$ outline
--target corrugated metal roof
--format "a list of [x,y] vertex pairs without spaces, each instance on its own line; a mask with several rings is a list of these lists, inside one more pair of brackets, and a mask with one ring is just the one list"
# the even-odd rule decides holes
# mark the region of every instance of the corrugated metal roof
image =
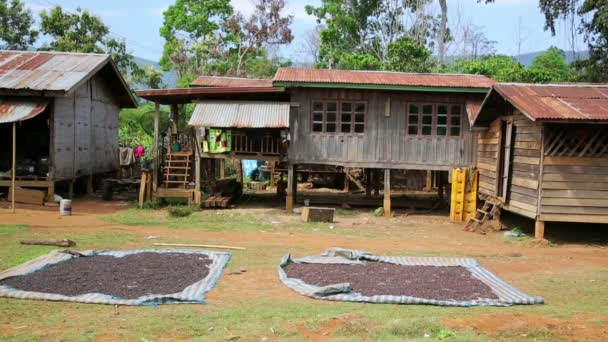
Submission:
[[24,94],[37,96],[42,94],[37,92],[60,92],[52,95],[63,95],[67,94],[100,71],[108,81],[121,107],[126,108],[137,108],[137,103],[127,84],[109,55],[103,54],[92,54],[84,53],[15,51],[0,50],[0,89],[16,92],[20,95]]
[[532,120],[543,119],[604,120],[608,120],[608,85],[574,84],[567,84],[547,85],[504,83],[494,85],[494,90],[526,115]]
[[56,91],[68,92],[76,86],[81,81],[86,78],[92,73],[98,70],[110,60],[109,55],[72,53],[48,52],[8,51],[0,51],[0,89]]
[[228,77],[206,76],[200,76],[190,84],[192,86],[207,87],[272,87],[272,79],[256,79],[248,78]]
[[458,88],[490,88],[495,82],[486,76],[478,75],[434,74],[392,72],[374,71],[357,71],[325,69],[297,68],[279,68],[273,80],[275,82],[314,83],[339,84],[378,85],[395,86],[443,87]]
[[204,101],[197,104],[189,122],[190,126],[216,127],[221,128],[225,127],[240,128],[282,128],[289,127],[289,120],[290,104],[285,102],[263,102],[241,101]]
[[465,106],[468,118],[471,125],[473,124],[476,118],[480,111],[483,99],[467,99],[465,103]]
[[8,123],[30,119],[43,112],[48,104],[46,101],[26,100],[8,100],[0,99],[0,123]]

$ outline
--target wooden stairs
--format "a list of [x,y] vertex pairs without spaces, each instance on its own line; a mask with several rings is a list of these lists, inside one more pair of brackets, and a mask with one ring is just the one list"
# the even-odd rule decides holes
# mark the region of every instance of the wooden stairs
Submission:
[[164,167],[164,173],[163,186],[165,189],[170,188],[180,188],[187,189],[190,181],[191,167],[192,151],[185,151],[183,152],[171,152],[167,154]]
[[[490,198],[489,197],[484,200],[484,203],[481,209],[478,208],[475,216],[470,219],[465,226],[463,230],[467,231],[485,233],[487,230],[487,224],[490,219],[497,218],[499,217],[502,206],[502,202],[496,199]],[[497,230],[500,230],[500,223],[499,225]]]

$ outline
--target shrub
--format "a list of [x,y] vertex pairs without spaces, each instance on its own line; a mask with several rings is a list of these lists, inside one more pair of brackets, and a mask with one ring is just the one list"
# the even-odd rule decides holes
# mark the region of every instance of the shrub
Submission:
[[190,216],[193,212],[197,211],[197,208],[192,206],[169,206],[168,208],[169,216],[174,217],[185,217]]
[[161,203],[160,202],[156,200],[151,200],[153,201],[145,201],[142,206],[142,209],[149,210],[156,210],[160,209],[161,205]]

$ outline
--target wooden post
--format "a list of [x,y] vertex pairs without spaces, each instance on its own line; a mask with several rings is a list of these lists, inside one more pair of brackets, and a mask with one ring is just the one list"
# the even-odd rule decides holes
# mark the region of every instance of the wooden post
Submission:
[[218,159],[219,161],[219,177],[220,179],[224,179],[225,177],[225,159]]
[[271,163],[270,177],[269,178],[270,182],[270,186],[273,187],[276,185],[276,180],[274,176],[275,174],[275,170],[276,164],[273,160]]
[[93,175],[90,175],[86,177],[86,194],[89,195],[93,194],[94,191],[93,186]]
[[379,176],[379,171],[375,169],[372,170],[373,180],[374,194],[375,196],[379,196],[380,181]]
[[344,192],[349,192],[350,190],[350,181],[348,176],[348,172],[349,172],[348,168],[345,168],[344,171]]
[[241,183],[242,185],[244,182],[244,177],[243,173],[242,160],[238,159],[237,160],[236,170],[237,172],[237,182]]
[[370,198],[372,193],[372,180],[371,178],[372,174],[371,169],[367,168],[365,170],[366,187],[366,191],[365,196],[368,198]]
[[142,171],[141,176],[140,184],[139,197],[139,208],[143,208],[143,205],[145,201],[147,182],[148,184],[147,177],[147,173]]
[[172,134],[178,134],[179,120],[179,114],[178,105],[176,104],[172,104],[171,107],[172,128]]
[[545,223],[545,222],[537,218],[536,222],[535,223],[535,239],[539,240],[543,240],[544,239]]
[[201,161],[200,148],[200,144],[197,137],[195,137],[196,146],[194,147],[195,153],[195,183],[194,202],[197,206],[201,205],[202,198],[201,191]]
[[391,217],[391,196],[390,169],[385,169],[384,176],[384,199],[383,203],[384,209],[384,216],[387,217]]
[[11,200],[11,209],[12,213],[15,213],[15,198],[16,188],[15,184],[16,172],[16,122],[13,122],[13,137],[12,146],[12,164],[11,187],[11,193],[12,191]]
[[294,205],[296,197],[297,185],[296,166],[290,163],[287,168],[288,168],[288,181],[286,199],[286,207],[287,213],[291,214],[293,213]]
[[153,158],[153,168],[152,172],[153,186],[153,191],[156,192],[158,184],[159,162],[159,132],[160,110],[160,106],[159,102],[155,102],[154,125],[154,135]]
[[432,171],[428,170],[426,173],[426,182],[425,191],[429,192],[432,191]]
[[54,202],[55,188],[55,183],[53,179],[50,179],[49,182],[47,196],[47,202]]
[[68,188],[68,197],[69,199],[73,199],[74,197],[74,185],[75,181],[76,180],[72,179],[69,181]]

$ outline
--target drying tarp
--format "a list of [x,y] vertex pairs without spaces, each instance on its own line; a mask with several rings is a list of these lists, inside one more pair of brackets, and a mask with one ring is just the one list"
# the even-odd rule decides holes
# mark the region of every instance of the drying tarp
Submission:
[[205,278],[187,287],[179,293],[167,294],[157,294],[144,296],[134,299],[123,299],[99,293],[92,293],[75,296],[69,296],[58,294],[35,292],[19,290],[6,285],[0,285],[0,297],[9,297],[23,299],[38,299],[54,301],[67,301],[88,303],[126,305],[184,304],[188,303],[205,304],[205,294],[213,288],[221,276],[225,267],[231,258],[230,253],[201,250],[175,249],[143,249],[141,250],[113,251],[85,251],[76,253],[64,250],[57,250],[0,273],[0,280],[32,273],[58,263],[67,262],[74,258],[101,255],[122,257],[133,254],[149,252],[158,253],[172,253],[201,254],[206,256],[213,262],[209,266],[209,273]]
[[[436,257],[378,256],[362,251],[335,248],[331,248],[319,256],[311,256],[293,260],[289,255],[284,257],[280,264],[279,271],[280,280],[288,287],[305,296],[324,300],[400,304],[421,304],[445,306],[505,306],[517,304],[540,304],[544,302],[543,298],[530,296],[518,290],[484,268],[480,266],[477,260],[469,258],[454,258]],[[439,300],[406,296],[385,295],[365,296],[359,293],[353,292],[349,284],[344,283],[321,287],[306,283],[299,279],[288,277],[283,268],[290,263],[348,264],[360,264],[369,261],[380,262],[411,266],[458,266],[466,268],[471,274],[489,287],[499,299],[487,299],[481,298],[469,301]]]

